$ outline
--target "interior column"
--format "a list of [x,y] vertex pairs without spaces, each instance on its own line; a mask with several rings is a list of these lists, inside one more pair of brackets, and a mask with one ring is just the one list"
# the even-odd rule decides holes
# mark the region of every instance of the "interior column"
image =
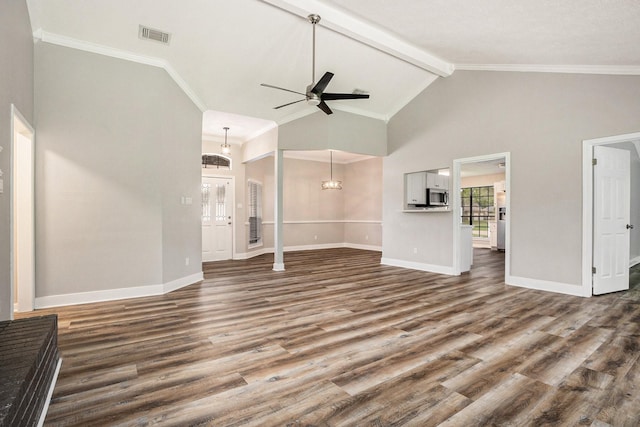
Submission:
[[273,271],[285,271],[283,251],[283,150],[277,149],[275,155],[275,162],[274,169],[276,181],[275,190],[274,221],[274,256]]

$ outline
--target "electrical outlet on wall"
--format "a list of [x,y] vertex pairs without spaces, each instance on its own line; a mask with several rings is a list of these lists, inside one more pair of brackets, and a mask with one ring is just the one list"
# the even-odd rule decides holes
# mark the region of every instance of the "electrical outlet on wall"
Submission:
[[186,257],[185,260],[185,266],[189,266],[190,262],[190,261],[189,257]]

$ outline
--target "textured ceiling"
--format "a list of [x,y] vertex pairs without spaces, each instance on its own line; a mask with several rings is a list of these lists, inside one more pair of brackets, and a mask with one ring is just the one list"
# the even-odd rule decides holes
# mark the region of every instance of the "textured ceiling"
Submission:
[[[107,54],[164,67],[203,111],[213,110],[205,116],[204,133],[221,135],[224,120],[234,119],[235,137],[241,139],[240,130],[246,135],[318,110],[301,103],[274,111],[273,106],[300,99],[296,94],[261,87],[259,83],[267,83],[301,92],[311,83],[311,26],[304,18],[310,13],[321,13],[322,20],[318,27],[316,76],[331,70],[335,75],[328,88],[329,92],[350,92],[357,89],[370,93],[370,100],[332,101],[330,107],[387,120],[440,75],[445,77],[456,69],[502,69],[640,74],[640,1],[636,0],[392,0],[83,0],[28,0],[34,33],[45,41]],[[139,24],[169,32],[173,35],[169,46],[138,39]],[[217,116],[219,111],[232,116]]]
[[375,24],[454,64],[511,64],[640,66],[640,2],[636,0],[484,0],[480,1],[460,0],[404,0],[400,2],[385,0],[325,0],[330,4]]

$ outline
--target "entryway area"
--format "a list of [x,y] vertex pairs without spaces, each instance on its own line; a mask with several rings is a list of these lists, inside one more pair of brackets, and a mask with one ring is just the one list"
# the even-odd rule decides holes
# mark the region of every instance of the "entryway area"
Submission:
[[210,177],[202,176],[202,262],[226,260],[233,259],[233,203],[234,186],[232,177]]

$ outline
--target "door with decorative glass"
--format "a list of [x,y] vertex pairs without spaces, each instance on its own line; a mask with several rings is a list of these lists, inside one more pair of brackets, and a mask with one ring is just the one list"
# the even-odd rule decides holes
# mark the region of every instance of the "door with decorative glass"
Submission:
[[202,177],[202,262],[232,259],[232,243],[233,227],[232,209],[233,203],[232,199],[233,191],[232,180],[228,178],[224,178]]

